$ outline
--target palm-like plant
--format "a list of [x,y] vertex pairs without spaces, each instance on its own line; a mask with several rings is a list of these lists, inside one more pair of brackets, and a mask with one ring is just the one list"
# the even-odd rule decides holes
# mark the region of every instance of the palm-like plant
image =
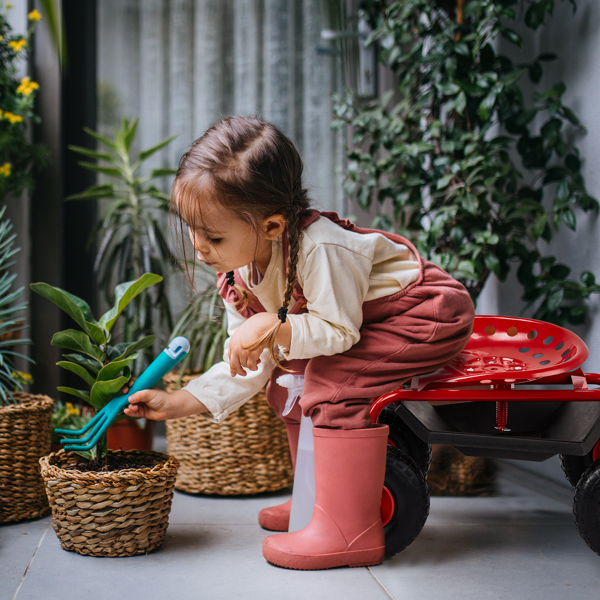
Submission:
[[[14,347],[18,345],[30,344],[30,339],[19,339],[20,332],[26,328],[25,323],[20,316],[27,305],[24,301],[16,304],[22,295],[23,289],[11,290],[16,274],[12,274],[7,270],[15,263],[11,259],[20,249],[12,247],[17,234],[11,233],[13,227],[10,220],[6,219],[0,222],[0,406],[18,403],[12,392],[21,391],[28,378],[15,370],[14,359],[19,357],[28,361],[33,362],[30,358],[16,351]],[[6,206],[0,209],[0,220],[5,215]]]
[[[141,152],[135,159],[130,156],[137,129],[137,119],[130,121],[123,119],[120,130],[115,130],[114,139],[109,139],[89,129],[85,130],[104,147],[105,151],[97,151],[70,145],[71,150],[97,162],[83,161],[79,163],[83,167],[108,177],[111,181],[91,186],[83,192],[70,196],[69,200],[105,199],[109,202],[94,231],[98,246],[94,269],[99,272],[99,286],[109,304],[114,303],[113,292],[115,282],[140,278],[144,273],[153,272],[165,278],[177,268],[178,263],[163,234],[170,198],[151,181],[176,173],[172,168],[152,169],[148,175],[140,175],[139,170],[144,162],[174,139],[170,137],[151,148]],[[164,282],[140,295],[128,306],[123,324],[123,339],[136,340],[161,330],[170,332],[173,324],[171,310]],[[147,362],[153,357],[150,347],[146,352]],[[158,324],[155,318],[155,309],[158,309]]]

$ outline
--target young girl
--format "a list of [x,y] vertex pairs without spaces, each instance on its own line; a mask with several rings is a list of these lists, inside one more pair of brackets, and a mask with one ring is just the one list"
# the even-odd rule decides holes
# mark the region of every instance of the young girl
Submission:
[[[199,260],[219,272],[218,285],[226,307],[229,334],[223,361],[176,393],[148,390],[131,395],[126,415],[161,420],[201,413],[219,423],[267,384],[267,400],[286,425],[292,458],[295,463],[301,412],[313,419],[316,499],[312,520],[303,531],[266,537],[262,552],[269,562],[288,568],[309,569],[380,564],[384,556],[384,536],[380,515],[380,502],[384,478],[388,426],[372,424],[369,412],[371,399],[394,389],[413,375],[433,371],[454,357],[465,347],[473,328],[474,306],[465,288],[437,266],[421,258],[412,244],[396,234],[359,228],[334,214],[313,211],[301,180],[303,164],[293,143],[277,128],[255,117],[228,117],[210,128],[182,157],[172,191],[173,208],[186,226]],[[306,375],[303,396],[288,415],[282,417],[287,391],[274,381],[285,369]],[[287,532],[291,502],[261,511],[258,521],[265,529]]]

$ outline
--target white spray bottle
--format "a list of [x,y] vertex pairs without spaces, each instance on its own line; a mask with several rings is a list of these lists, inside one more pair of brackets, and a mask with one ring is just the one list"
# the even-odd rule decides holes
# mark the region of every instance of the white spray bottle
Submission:
[[[311,418],[302,415],[301,419],[292,498],[292,504],[288,532],[297,531],[307,526],[312,517],[315,499],[314,454],[314,443]],[[288,389],[288,397],[282,416],[289,414],[298,399],[302,396],[304,383],[304,375],[285,374],[277,378],[277,384]]]

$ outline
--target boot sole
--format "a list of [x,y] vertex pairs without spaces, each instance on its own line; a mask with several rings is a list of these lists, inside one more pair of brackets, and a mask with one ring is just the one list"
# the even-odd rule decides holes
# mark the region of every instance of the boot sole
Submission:
[[374,549],[355,551],[348,551],[339,553],[309,556],[293,554],[269,548],[267,554],[263,550],[263,555],[267,561],[277,566],[289,569],[298,570],[321,570],[339,567],[361,567],[374,566],[382,563],[384,558],[385,548],[384,546]]

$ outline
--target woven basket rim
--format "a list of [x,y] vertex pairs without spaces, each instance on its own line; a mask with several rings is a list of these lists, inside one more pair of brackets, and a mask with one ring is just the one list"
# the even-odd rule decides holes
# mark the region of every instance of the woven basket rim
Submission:
[[33,412],[37,412],[47,410],[52,408],[54,401],[51,397],[43,394],[33,394],[25,392],[14,392],[14,396],[20,401],[17,404],[13,404],[5,406],[0,406],[0,414],[4,415],[9,414]]
[[[108,483],[112,480],[135,479],[153,479],[164,476],[168,477],[176,474],[179,464],[176,457],[164,453],[153,451],[143,451],[133,450],[129,451],[113,450],[107,450],[110,455],[130,455],[134,458],[142,456],[158,459],[156,466],[105,472],[90,472],[73,469],[68,470],[61,467],[60,463],[80,456],[73,452],[65,452],[63,448],[40,459],[41,474],[44,479],[56,479],[95,483]],[[55,464],[56,459],[60,464]]]

